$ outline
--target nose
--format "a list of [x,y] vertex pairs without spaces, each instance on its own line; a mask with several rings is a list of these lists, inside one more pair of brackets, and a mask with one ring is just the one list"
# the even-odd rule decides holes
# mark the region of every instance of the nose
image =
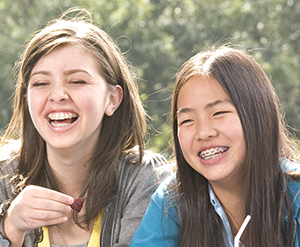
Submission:
[[199,141],[204,140],[208,140],[213,138],[217,136],[218,134],[218,132],[214,125],[209,121],[202,121],[202,122],[197,124],[196,129],[195,138]]
[[49,99],[50,101],[58,103],[61,102],[68,100],[69,98],[68,92],[66,87],[60,83],[53,83],[49,93]]

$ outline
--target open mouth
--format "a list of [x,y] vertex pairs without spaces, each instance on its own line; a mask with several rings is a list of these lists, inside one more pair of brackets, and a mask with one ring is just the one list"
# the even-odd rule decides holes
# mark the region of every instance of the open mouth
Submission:
[[48,117],[49,123],[54,127],[64,127],[69,125],[75,122],[78,118],[78,114],[72,113],[51,113],[46,117]]
[[216,147],[218,148],[213,148],[209,149],[199,152],[199,154],[198,154],[201,158],[205,160],[209,160],[218,156],[226,152],[229,148],[230,147]]

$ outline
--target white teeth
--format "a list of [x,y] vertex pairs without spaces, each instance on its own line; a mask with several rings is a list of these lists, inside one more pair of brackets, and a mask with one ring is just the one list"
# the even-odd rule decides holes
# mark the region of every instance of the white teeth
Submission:
[[74,118],[78,116],[77,114],[73,113],[65,113],[59,112],[61,113],[51,113],[47,116],[50,120],[54,121],[55,120],[64,120]]
[[62,127],[70,125],[72,123],[55,123],[51,121],[50,124],[54,127]]
[[218,148],[213,148],[206,150],[203,151],[199,153],[199,155],[202,159],[207,160],[211,159],[220,155],[225,152],[230,148],[226,147],[216,147]]
[[[49,121],[52,126],[58,128],[58,127],[62,127],[67,126],[74,122],[78,116],[78,114],[72,113],[57,112],[55,113],[51,113],[47,116],[50,121]],[[68,120],[70,121],[62,122],[64,120]],[[73,119],[71,120],[68,119]]]

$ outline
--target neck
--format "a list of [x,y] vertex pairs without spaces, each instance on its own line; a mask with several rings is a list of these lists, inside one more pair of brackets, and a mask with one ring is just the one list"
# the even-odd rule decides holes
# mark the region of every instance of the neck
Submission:
[[67,224],[55,225],[51,227],[47,228],[49,229],[50,238],[50,242],[59,246],[63,246],[76,245],[86,243],[89,241],[92,229],[88,230],[89,229],[83,229],[79,227],[73,223],[74,224]]
[[90,163],[87,156],[83,155],[79,153],[72,153],[68,152],[58,151],[48,148],[47,150],[48,160],[49,164],[53,170],[56,176],[58,181],[62,187],[63,192],[76,198],[81,193],[86,180],[86,177],[90,167]]
[[234,186],[226,187],[218,186],[211,184],[215,194],[222,205],[225,211],[229,221],[232,231],[232,232],[235,236],[237,232],[245,218],[245,206],[244,187],[240,185],[238,186]]

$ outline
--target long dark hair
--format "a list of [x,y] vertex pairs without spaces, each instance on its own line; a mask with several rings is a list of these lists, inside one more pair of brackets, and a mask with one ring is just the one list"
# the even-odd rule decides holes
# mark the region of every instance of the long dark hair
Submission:
[[[224,47],[217,49],[197,54],[185,63],[178,74],[172,98],[172,114],[174,146],[178,168],[177,173],[177,189],[180,195],[181,229],[181,246],[224,246],[221,227],[222,221],[213,208],[209,200],[207,179],[193,169],[185,160],[182,153],[177,134],[177,102],[180,89],[190,78],[201,75],[213,77],[218,81],[233,103],[238,113],[244,133],[247,153],[245,165],[246,178],[245,183],[245,207],[244,211],[252,217],[243,236],[242,240],[246,247],[269,246],[291,246],[293,241],[292,234],[293,230],[292,219],[292,203],[286,192],[286,177],[279,165],[279,158],[296,159],[294,148],[289,138],[281,117],[278,98],[270,81],[258,63],[248,54],[244,51]],[[288,215],[288,222],[284,219]]]
[[[112,116],[104,115],[102,122],[101,131],[90,159],[91,165],[81,196],[87,195],[86,202],[86,210],[84,222],[88,223],[97,216],[98,212],[107,206],[116,195],[118,183],[117,163],[126,153],[131,153],[132,159],[126,161],[130,163],[139,163],[142,159],[144,148],[144,136],[146,128],[145,119],[145,113],[140,100],[136,83],[130,70],[130,66],[108,34],[90,22],[88,12],[80,9],[82,15],[69,19],[66,12],[61,19],[53,21],[30,40],[26,48],[19,66],[19,73],[14,102],[14,114],[4,136],[3,143],[9,139],[21,139],[21,146],[18,158],[18,173],[13,181],[16,187],[16,194],[20,192],[26,185],[31,184],[43,186],[60,191],[62,190],[47,161],[46,146],[45,142],[35,128],[29,113],[27,100],[26,98],[31,71],[40,59],[57,47],[69,44],[80,45],[94,56],[98,64],[99,71],[109,85],[120,85],[123,90],[123,100]],[[132,151],[135,146],[139,147],[137,152]]]

